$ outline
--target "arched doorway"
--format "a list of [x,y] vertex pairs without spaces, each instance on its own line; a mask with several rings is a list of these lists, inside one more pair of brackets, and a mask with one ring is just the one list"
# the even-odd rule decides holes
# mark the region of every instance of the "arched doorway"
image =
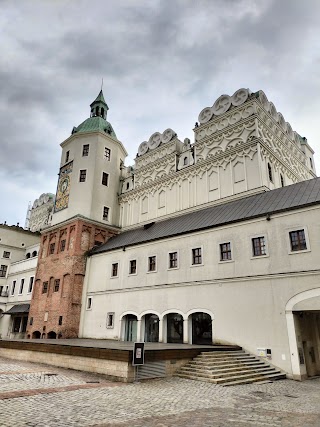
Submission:
[[206,313],[202,312],[195,312],[197,313],[192,313],[191,317],[192,321],[192,344],[205,345],[212,345],[212,319],[210,315]]
[[155,314],[149,313],[144,316],[145,320],[145,342],[159,342],[159,317]]
[[128,314],[124,316],[122,320],[124,321],[124,341],[133,341],[133,342],[137,340],[137,324],[138,320],[136,315],[130,314]]
[[170,343],[183,343],[183,318],[181,314],[177,313],[168,313],[166,316],[167,338],[167,342]]
[[34,331],[32,334],[32,339],[39,339],[41,338],[41,334],[40,331]]
[[315,288],[300,293],[291,298],[287,303],[286,308],[286,315],[292,367],[292,372],[293,378],[301,380],[306,378],[320,375],[320,288]]
[[56,333],[54,331],[50,331],[47,335],[47,338],[50,339],[56,339]]

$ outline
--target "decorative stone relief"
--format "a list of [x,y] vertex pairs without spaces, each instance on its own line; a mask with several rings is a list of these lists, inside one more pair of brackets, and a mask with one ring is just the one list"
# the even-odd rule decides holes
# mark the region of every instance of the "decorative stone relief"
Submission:
[[162,144],[165,144],[171,141],[176,135],[176,134],[172,129],[168,128],[162,134],[159,132],[155,132],[155,133],[151,135],[148,142],[145,141],[140,144],[138,150],[138,156],[142,156],[144,155],[149,151],[153,150],[157,148]]
[[204,124],[211,120],[213,116],[219,116],[227,112],[232,105],[237,106],[244,104],[247,100],[250,93],[249,89],[241,88],[234,93],[231,98],[229,95],[221,95],[214,103],[212,107],[207,107],[203,109],[200,113],[198,117],[200,124]]
[[254,105],[251,104],[239,110],[232,112],[232,111],[227,115],[222,118],[217,118],[210,123],[206,128],[203,128],[196,132],[196,141],[200,141],[210,135],[221,132],[227,127],[231,125],[235,125],[237,123],[241,120],[246,119],[254,114],[255,114],[255,110]]

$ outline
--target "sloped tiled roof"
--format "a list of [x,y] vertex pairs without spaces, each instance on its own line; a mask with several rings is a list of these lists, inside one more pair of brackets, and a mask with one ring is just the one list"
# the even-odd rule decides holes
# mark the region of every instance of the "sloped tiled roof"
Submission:
[[110,134],[113,138],[117,139],[116,135],[110,123],[101,117],[99,116],[95,116],[87,119],[83,122],[77,127],[74,128],[72,133],[81,133],[94,132],[98,131],[103,132],[107,134]]
[[148,242],[211,228],[264,216],[313,205],[320,204],[320,178],[316,178],[288,186],[239,199],[227,203],[221,204],[165,220],[156,222],[148,227],[141,226],[141,227],[127,231],[113,237],[106,243],[92,250],[91,254],[96,254]]

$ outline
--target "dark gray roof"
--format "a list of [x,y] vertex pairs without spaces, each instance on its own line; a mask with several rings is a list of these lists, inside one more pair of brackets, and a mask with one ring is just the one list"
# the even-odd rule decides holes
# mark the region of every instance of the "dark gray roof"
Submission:
[[92,250],[90,254],[96,254],[143,243],[215,227],[263,216],[270,215],[284,211],[291,210],[320,203],[320,178],[316,178],[285,187],[261,193],[226,203],[221,204],[165,220],[156,222],[148,228],[142,226],[138,228],[127,231],[113,237],[106,243]]
[[6,312],[2,313],[5,314],[10,314],[8,315],[14,314],[29,313],[30,305],[31,304],[17,304],[12,307]]

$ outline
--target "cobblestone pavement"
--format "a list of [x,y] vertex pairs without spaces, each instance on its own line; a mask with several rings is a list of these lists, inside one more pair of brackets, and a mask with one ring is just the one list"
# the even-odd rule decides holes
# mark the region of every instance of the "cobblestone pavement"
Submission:
[[320,378],[301,383],[288,380],[232,387],[224,387],[208,383],[175,378],[156,380],[132,384],[126,384],[110,382],[102,376],[37,364],[17,362],[8,359],[0,358],[0,427],[62,427],[71,426],[82,427],[86,426],[105,427],[115,426],[120,427],[227,427],[263,426],[276,427],[320,427]]

